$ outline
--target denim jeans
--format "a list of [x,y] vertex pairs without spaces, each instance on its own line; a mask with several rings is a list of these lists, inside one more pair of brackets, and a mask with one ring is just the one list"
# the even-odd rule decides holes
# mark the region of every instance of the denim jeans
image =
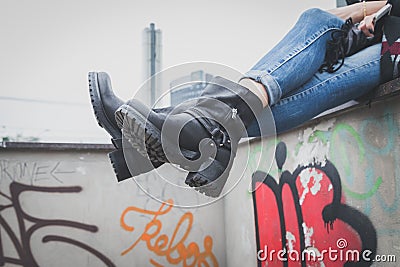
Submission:
[[[317,71],[324,61],[326,43],[331,37],[331,31],[340,28],[344,21],[336,16],[322,10],[314,8],[306,11],[302,14],[296,24],[280,42],[245,74],[244,76],[262,83],[266,89],[270,102],[270,107],[275,121],[277,133],[283,132],[298,126],[325,111],[357,98],[379,85],[380,69],[380,44],[373,45],[345,59],[344,65],[335,73],[321,72]],[[249,136],[260,136],[258,125],[254,123],[248,129]],[[259,121],[263,121],[263,116],[268,116],[266,110],[265,114],[261,114]]]

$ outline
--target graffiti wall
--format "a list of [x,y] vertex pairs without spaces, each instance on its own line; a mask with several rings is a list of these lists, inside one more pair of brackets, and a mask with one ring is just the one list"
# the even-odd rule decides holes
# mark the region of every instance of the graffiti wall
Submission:
[[[241,162],[248,162],[245,176],[231,194],[225,200],[226,221],[230,221],[226,234],[228,249],[231,253],[227,258],[227,266],[398,266],[400,259],[399,189],[400,179],[400,117],[399,96],[390,100],[374,103],[370,106],[358,107],[338,115],[322,118],[309,125],[279,136],[275,139],[264,139],[242,147]],[[229,244],[241,244],[229,247]]]
[[[117,183],[105,151],[87,150],[77,150],[57,151],[24,149],[20,150],[2,149],[0,153],[0,266],[172,266],[226,266],[225,257],[225,237],[223,229],[223,206],[221,202],[199,207],[185,208],[175,206],[180,200],[178,195],[160,186],[155,186],[157,174],[151,173],[144,176],[149,187],[157,188],[157,194],[168,201],[160,201],[147,195],[133,179]],[[163,172],[170,172],[167,168]]]
[[400,97],[391,99],[319,119],[313,123],[271,139],[266,138],[241,144],[231,174],[238,174],[242,179],[229,179],[225,188],[233,189],[225,197],[217,201],[211,201],[193,190],[184,187],[184,174],[169,166],[162,166],[157,170],[130,180],[117,183],[105,152],[86,148],[82,150],[0,149],[0,266],[209,266],[397,266],[400,259],[399,189],[400,179]]

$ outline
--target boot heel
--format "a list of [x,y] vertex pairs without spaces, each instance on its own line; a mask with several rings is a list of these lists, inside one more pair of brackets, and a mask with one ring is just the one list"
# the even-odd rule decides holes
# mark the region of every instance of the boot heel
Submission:
[[110,160],[115,174],[117,178],[118,182],[131,178],[132,176],[126,164],[122,149],[117,149],[112,152],[108,153],[108,156]]
[[[229,174],[226,170],[225,164],[220,163],[218,160],[214,159],[212,163],[206,168],[200,171],[196,172],[190,172],[187,176],[185,182],[189,186],[194,188],[197,191],[206,195],[207,196],[215,198],[220,196],[221,193],[228,178]],[[230,165],[227,166],[230,168]]]
[[208,178],[204,176],[199,172],[200,173],[190,173],[187,177],[185,181],[185,183],[191,187],[192,187],[197,191],[209,197],[211,197],[215,198],[219,197],[222,191],[227,180],[227,175],[222,175],[225,177],[220,177],[216,180],[212,181]]

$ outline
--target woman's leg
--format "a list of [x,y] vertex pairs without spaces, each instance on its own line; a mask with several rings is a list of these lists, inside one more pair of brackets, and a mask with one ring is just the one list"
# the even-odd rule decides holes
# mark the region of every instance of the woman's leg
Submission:
[[280,42],[255,65],[245,76],[263,84],[267,91],[270,105],[276,104],[282,97],[306,82],[318,71],[324,60],[327,40],[331,39],[330,32],[334,29],[339,29],[343,23],[343,20],[325,11],[318,9],[310,9],[303,13],[296,24]]
[[[352,56],[346,58],[343,66],[336,73],[315,73],[312,78],[299,88],[293,91],[288,95],[284,97],[277,103],[270,107],[275,121],[277,134],[294,128],[308,121],[319,114],[327,110],[357,98],[379,85],[380,73],[380,54],[381,44],[377,44],[363,50]],[[260,131],[254,122],[248,129],[249,136],[260,136]],[[269,116],[265,114],[261,114],[259,121],[263,121],[263,116]]]

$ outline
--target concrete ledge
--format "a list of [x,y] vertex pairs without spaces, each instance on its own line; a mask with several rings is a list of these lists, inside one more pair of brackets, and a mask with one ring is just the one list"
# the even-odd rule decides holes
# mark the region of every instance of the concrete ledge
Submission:
[[375,89],[371,91],[372,92],[357,100],[361,102],[365,101],[369,101],[380,100],[380,99],[396,95],[400,93],[400,78],[396,78],[398,79],[393,80],[381,85]]
[[386,100],[400,95],[400,78],[397,78],[381,85],[374,89],[369,93],[363,96],[355,101],[351,101],[355,103],[355,104],[350,105],[345,108],[337,109],[333,112],[327,113],[322,116],[318,116],[312,120],[298,127],[306,126],[304,125],[319,123],[323,120],[329,119],[331,118],[356,109],[367,106],[371,106],[372,103]]
[[0,150],[32,150],[61,151],[72,150],[77,151],[75,150],[98,151],[103,151],[108,152],[114,149],[114,146],[111,144],[95,144],[73,143],[48,143],[26,142],[0,142]]
[[[355,101],[357,104],[348,107],[343,109],[340,109],[327,115],[316,118],[316,120],[323,118],[330,118],[338,115],[344,112],[347,112],[357,108],[372,104],[372,103],[385,100],[400,95],[400,78],[396,78],[398,79],[393,80],[381,85],[374,89],[369,93],[363,96]],[[315,120],[311,121],[315,123]]]

